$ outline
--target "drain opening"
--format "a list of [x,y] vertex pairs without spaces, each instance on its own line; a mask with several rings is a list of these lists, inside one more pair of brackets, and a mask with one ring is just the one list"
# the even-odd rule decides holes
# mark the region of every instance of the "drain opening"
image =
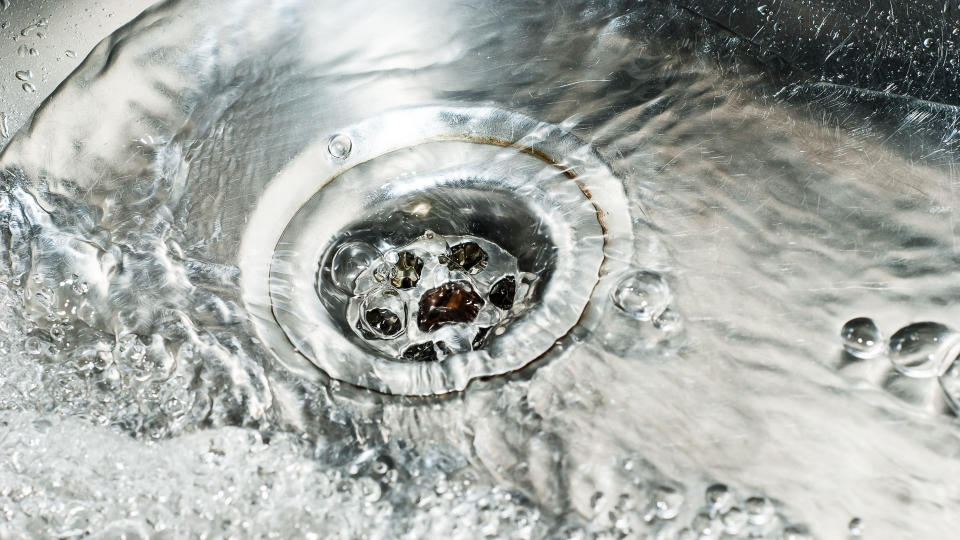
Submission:
[[[608,271],[630,259],[630,220],[620,184],[578,138],[521,115],[490,109],[425,108],[391,113],[356,126],[337,137],[351,141],[350,150],[331,154],[328,138],[300,157],[271,183],[246,231],[242,251],[245,302],[257,318],[258,331],[285,366],[308,375],[303,358],[333,378],[382,392],[412,395],[435,394],[464,389],[471,379],[517,370],[547,352],[576,325],[592,320],[587,307],[592,297],[605,298],[610,291],[600,267]],[[529,144],[502,147],[489,141],[510,141],[517,132],[530,139]],[[265,266],[262,253],[273,253]]]
[[[353,233],[342,245],[333,244],[319,260],[317,290],[334,312],[341,308],[347,323],[370,351],[398,360],[444,360],[448,355],[480,350],[490,342],[485,336],[493,326],[504,332],[510,323],[531,307],[538,274],[522,271],[516,257],[493,241],[469,235],[447,236],[428,230],[415,240],[402,246],[391,246],[382,240],[379,245],[388,247],[385,254],[372,258],[371,253],[381,253],[375,245],[356,241]],[[382,225],[361,224],[362,229],[374,231]],[[340,307],[344,292],[348,296],[345,308]],[[357,260],[343,260],[345,253]],[[405,215],[400,220],[409,221],[411,216]]]

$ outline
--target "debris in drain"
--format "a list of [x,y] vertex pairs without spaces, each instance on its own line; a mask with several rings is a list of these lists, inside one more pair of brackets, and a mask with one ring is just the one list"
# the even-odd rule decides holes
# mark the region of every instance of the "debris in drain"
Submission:
[[417,319],[419,330],[429,332],[445,324],[470,322],[474,320],[485,302],[480,295],[476,293],[468,282],[449,282],[429,290],[424,293],[419,302],[419,310]]
[[425,342],[409,346],[402,352],[402,359],[409,361],[416,361],[425,362],[438,360],[438,356],[435,348],[433,342]]
[[451,270],[460,270],[472,275],[482,271],[487,265],[489,258],[488,254],[475,242],[465,242],[452,247],[449,256],[445,255],[439,258],[440,262],[445,265]]
[[400,334],[403,328],[403,324],[399,315],[387,309],[381,308],[375,308],[366,312],[364,316],[369,327],[382,338],[393,338]]
[[489,294],[489,298],[492,304],[497,307],[504,310],[510,310],[513,306],[516,293],[516,279],[512,276],[506,276],[495,283],[492,287]]
[[374,350],[393,360],[443,361],[451,356],[487,348],[493,340],[504,333],[514,317],[529,307],[536,275],[520,271],[515,257],[490,240],[466,235],[446,236],[425,228],[424,234],[405,244],[378,249],[382,256],[368,265],[353,282],[352,296],[348,300],[347,313],[355,325],[354,333]]
[[420,279],[423,266],[423,259],[410,252],[404,251],[399,253],[398,259],[393,269],[391,269],[391,282],[394,287],[405,289],[414,287]]

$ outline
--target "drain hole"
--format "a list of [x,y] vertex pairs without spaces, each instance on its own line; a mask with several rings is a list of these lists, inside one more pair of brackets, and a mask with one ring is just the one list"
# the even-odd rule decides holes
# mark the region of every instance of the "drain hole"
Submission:
[[422,259],[411,252],[403,251],[398,254],[397,260],[390,270],[391,282],[393,286],[403,289],[408,289],[414,287],[419,282],[424,263]]
[[491,289],[489,299],[497,307],[504,310],[510,310],[514,304],[516,293],[516,279],[512,276],[508,276],[497,281]]
[[438,360],[438,355],[433,343],[431,342],[427,342],[425,343],[421,343],[410,346],[403,351],[401,358],[406,361],[429,362]]
[[395,337],[401,333],[403,329],[403,324],[400,316],[393,312],[382,308],[376,308],[365,313],[365,318],[369,327],[373,329],[374,333],[380,337],[386,339]]
[[[272,181],[245,233],[243,248],[244,299],[255,318],[257,329],[283,364],[303,374],[309,371],[304,359],[335,379],[388,393],[428,395],[463,389],[474,378],[506,373],[521,368],[550,350],[577,324],[594,324],[588,304],[595,293],[609,297],[609,286],[601,277],[630,258],[629,228],[629,217],[619,180],[576,137],[535,120],[495,109],[460,111],[454,114],[439,107],[394,112],[351,128],[346,140],[323,140]],[[489,144],[481,141],[511,141],[517,133],[537,133],[535,147]],[[408,141],[405,126],[423,126]],[[267,266],[261,258],[266,249],[274,252]]]
[[451,247],[450,256],[444,255],[440,257],[440,262],[445,265],[451,270],[460,270],[471,274],[476,274],[486,267],[489,257],[485,251],[476,242],[468,242]]
[[[368,254],[381,251],[372,246],[364,247],[354,240],[344,243],[350,248],[335,247],[330,272],[345,268],[347,275],[331,276],[338,289],[343,290],[342,283],[352,281],[345,292],[349,293],[343,312],[347,320],[355,320],[354,333],[366,345],[387,357],[404,361],[429,361],[442,360],[451,355],[476,350],[487,346],[493,336],[502,334],[504,325],[532,306],[537,275],[519,270],[517,257],[490,240],[468,235],[442,235],[429,229],[413,241],[400,246],[388,246],[385,241],[379,242],[385,255],[374,261],[368,260]],[[322,267],[316,289],[324,296]],[[345,255],[355,254],[360,261],[342,260]],[[495,327],[500,329],[499,333],[489,331]]]
[[417,323],[421,331],[430,332],[444,325],[455,323],[468,323],[475,320],[485,302],[473,289],[468,282],[448,282],[438,287],[428,290],[420,297]]

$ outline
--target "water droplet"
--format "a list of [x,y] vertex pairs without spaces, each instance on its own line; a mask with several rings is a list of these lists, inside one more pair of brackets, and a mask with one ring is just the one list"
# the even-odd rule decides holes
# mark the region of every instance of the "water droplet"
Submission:
[[333,256],[330,269],[331,278],[335,286],[343,291],[352,293],[357,279],[362,273],[379,259],[381,255],[375,247],[369,244],[361,242],[348,242],[339,247]]
[[16,78],[22,81],[28,81],[33,78],[33,74],[31,70],[22,70],[15,73]]
[[758,12],[763,15],[767,14],[769,12],[769,8],[765,3],[764,5],[760,5],[757,9]]
[[664,520],[669,520],[674,518],[679,514],[684,500],[684,496],[676,490],[670,487],[664,486],[660,486],[653,491],[650,507],[644,517],[645,521],[651,521],[654,517]]
[[849,533],[853,536],[861,536],[863,531],[863,524],[861,518],[853,517],[849,523],[848,526]]
[[710,486],[706,489],[705,494],[706,502],[711,509],[715,511],[723,511],[732,505],[734,497],[732,493],[726,485],[717,483]]
[[72,50],[66,50],[64,55],[70,58],[74,58],[76,57],[76,53]]
[[721,514],[720,518],[724,528],[725,533],[731,535],[738,535],[746,525],[748,520],[748,517],[746,513],[738,507],[733,507]]
[[39,56],[39,51],[35,48],[30,48],[28,52],[29,52],[29,55],[34,56]]
[[628,273],[620,279],[613,293],[613,303],[622,312],[628,316],[641,321],[649,321],[661,315],[668,306],[671,300],[671,294],[668,286],[661,275],[650,271],[642,270]]
[[28,82],[24,82],[22,86],[22,89],[26,92],[30,93],[34,93],[36,90],[36,88],[32,83]]
[[783,540],[813,540],[806,526],[800,525],[790,525],[792,526],[785,527],[782,534]]
[[721,532],[724,528],[721,522],[712,518],[707,514],[701,512],[695,516],[691,524],[691,528],[699,539],[707,539],[719,537]]
[[8,118],[5,113],[0,112],[0,136],[8,139],[10,135],[9,131]]
[[591,497],[589,503],[591,509],[597,510],[600,506],[604,498],[603,492],[597,490]]
[[28,56],[29,52],[29,48],[25,45],[20,45],[20,46],[17,50],[17,54],[22,57]]
[[956,357],[958,341],[958,335],[948,327],[942,324],[934,322],[921,322],[912,324],[900,329],[890,338],[889,349],[889,358],[896,370],[907,376],[914,377],[934,377],[941,373],[946,363]]
[[865,317],[860,317],[849,320],[840,331],[844,350],[852,356],[863,359],[867,359],[875,357],[882,353],[884,346],[884,342],[880,329],[872,319]]
[[774,516],[775,510],[773,504],[765,497],[760,496],[758,497],[751,497],[744,501],[744,506],[747,513],[749,522],[756,525],[765,525],[771,521]]
[[683,320],[678,312],[668,307],[661,314],[654,318],[653,323],[656,328],[667,334],[672,334],[678,332],[683,327]]
[[934,39],[932,38],[926,38],[923,42],[923,46],[926,48],[930,48],[932,47],[934,43]]
[[42,351],[42,345],[39,340],[35,337],[31,337],[26,340],[25,344],[25,348],[27,353],[33,355],[39,355]]
[[348,157],[352,150],[352,142],[351,138],[343,134],[336,134],[330,138],[328,145],[328,151],[331,156],[337,159],[344,159]]

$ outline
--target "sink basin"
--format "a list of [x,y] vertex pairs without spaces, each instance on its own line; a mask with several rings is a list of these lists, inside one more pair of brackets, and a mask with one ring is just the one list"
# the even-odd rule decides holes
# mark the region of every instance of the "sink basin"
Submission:
[[951,538],[960,525],[957,448],[960,383],[957,283],[956,25],[951,4],[866,9],[860,2],[574,1],[523,3],[238,1],[92,2],[34,6],[0,1],[0,52],[9,75],[0,91],[0,400],[0,537],[58,537],[631,538]]

